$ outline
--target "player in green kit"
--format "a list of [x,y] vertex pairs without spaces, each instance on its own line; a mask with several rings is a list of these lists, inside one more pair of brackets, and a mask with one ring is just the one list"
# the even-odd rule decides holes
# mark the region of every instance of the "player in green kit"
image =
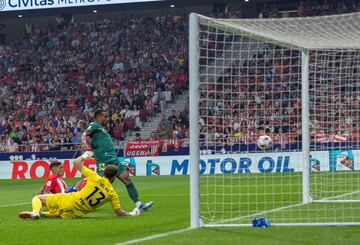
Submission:
[[129,170],[127,166],[122,164],[118,158],[116,154],[113,142],[111,137],[108,133],[103,126],[107,124],[108,120],[108,113],[104,110],[100,109],[95,111],[94,116],[94,121],[90,123],[89,127],[86,130],[83,135],[82,140],[84,144],[93,151],[96,162],[97,168],[97,172],[100,176],[104,176],[104,170],[106,165],[112,164],[118,166],[118,172],[117,177],[126,187],[128,194],[135,204],[140,210],[146,210],[153,205],[152,201],[146,203],[142,203],[139,199],[138,193],[135,187],[130,178],[129,174]]

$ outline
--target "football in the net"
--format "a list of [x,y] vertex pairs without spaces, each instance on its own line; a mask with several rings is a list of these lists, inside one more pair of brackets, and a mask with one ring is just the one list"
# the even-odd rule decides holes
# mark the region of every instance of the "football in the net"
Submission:
[[263,135],[259,137],[257,141],[257,145],[260,149],[265,150],[266,150],[271,148],[273,144],[273,140],[267,135]]

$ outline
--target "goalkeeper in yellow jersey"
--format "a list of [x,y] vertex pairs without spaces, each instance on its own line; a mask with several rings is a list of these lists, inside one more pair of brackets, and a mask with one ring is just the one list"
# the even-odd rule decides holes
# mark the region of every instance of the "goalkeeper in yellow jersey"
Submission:
[[[111,202],[113,209],[118,216],[135,216],[140,214],[140,208],[135,208],[132,212],[128,212],[121,209],[120,202],[117,194],[113,188],[112,184],[118,173],[118,168],[114,165],[107,165],[104,170],[104,177],[99,176],[99,175],[82,164],[84,160],[91,158],[92,152],[88,151],[74,160],[74,166],[79,171],[87,178],[87,183],[83,189],[79,192],[38,195],[32,199],[32,212],[20,212],[19,217],[23,219],[38,219],[41,217],[50,217],[73,218],[80,217],[94,210],[107,202]],[[46,212],[40,212],[43,206],[48,208]]]

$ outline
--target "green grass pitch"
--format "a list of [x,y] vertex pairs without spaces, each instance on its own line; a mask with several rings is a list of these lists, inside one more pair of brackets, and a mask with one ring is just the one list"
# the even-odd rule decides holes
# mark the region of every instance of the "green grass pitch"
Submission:
[[[56,219],[22,220],[17,216],[20,211],[31,210],[30,200],[43,183],[43,179],[29,180],[0,180],[0,244],[52,244],[115,244],[186,228],[189,226],[189,176],[154,176],[152,177],[132,177],[143,201],[153,200],[155,204],[149,211],[138,217],[128,217],[122,218],[116,217],[111,208],[110,204],[106,204],[94,212],[80,219],[68,220]],[[225,228],[202,228],[142,242],[140,244],[246,244],[360,244],[360,227],[271,227],[267,229],[247,227]],[[120,200],[124,209],[131,210],[133,206],[122,184],[116,180],[115,187],[119,194]],[[68,184],[75,183],[74,179],[67,179]],[[276,181],[273,177],[270,181]]]
[[[250,224],[252,216],[256,213],[263,213],[263,216],[270,219],[274,223],[321,223],[356,222],[360,223],[360,202],[331,202],[314,203],[303,205],[302,178],[302,172],[293,172],[289,173],[244,174],[236,175],[209,175],[201,176],[200,181],[201,203],[202,217],[206,223],[233,223]],[[360,171],[340,171],[336,172],[314,172],[310,174],[310,188],[312,200],[337,200],[341,199],[356,200],[360,200]]]

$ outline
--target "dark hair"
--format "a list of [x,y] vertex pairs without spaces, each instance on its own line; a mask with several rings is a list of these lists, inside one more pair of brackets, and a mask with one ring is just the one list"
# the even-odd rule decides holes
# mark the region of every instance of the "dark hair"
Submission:
[[118,170],[117,166],[113,165],[107,165],[105,168],[104,173],[104,177],[110,180],[111,179],[116,176],[117,176],[118,172]]
[[96,117],[100,115],[105,112],[107,112],[105,110],[101,109],[97,109],[94,113],[94,118],[98,118]]
[[52,163],[51,161],[50,168],[51,170],[53,167],[57,167],[61,165],[62,165],[62,163],[58,161],[53,161]]

